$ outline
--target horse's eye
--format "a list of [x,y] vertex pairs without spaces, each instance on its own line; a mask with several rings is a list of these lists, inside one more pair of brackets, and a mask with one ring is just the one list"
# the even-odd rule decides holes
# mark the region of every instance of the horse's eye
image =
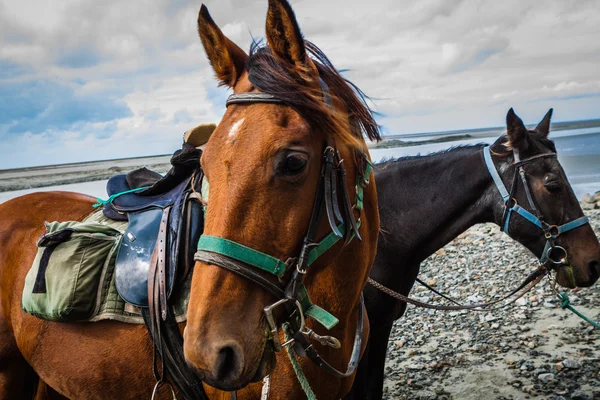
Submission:
[[559,193],[561,192],[562,188],[559,182],[555,181],[549,181],[544,184],[544,186],[549,192],[554,193]]
[[305,156],[297,154],[289,154],[286,158],[282,166],[282,173],[289,176],[294,175],[301,173],[304,169],[307,163],[307,159]]

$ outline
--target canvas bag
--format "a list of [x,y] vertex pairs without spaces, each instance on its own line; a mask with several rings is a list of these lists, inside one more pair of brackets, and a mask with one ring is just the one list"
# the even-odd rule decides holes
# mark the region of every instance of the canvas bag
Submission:
[[24,311],[42,319],[60,322],[89,320],[96,311],[98,294],[102,273],[114,259],[123,232],[109,226],[97,223],[69,221],[46,223],[46,233],[37,241],[38,251],[31,268],[26,277],[22,298],[22,307]]

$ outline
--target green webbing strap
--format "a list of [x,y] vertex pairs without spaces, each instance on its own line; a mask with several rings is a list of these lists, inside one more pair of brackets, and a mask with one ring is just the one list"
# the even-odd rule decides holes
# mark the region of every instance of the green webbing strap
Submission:
[[[317,400],[315,395],[306,377],[303,372],[299,362],[291,345],[287,345],[289,346],[285,346],[286,352],[289,358],[295,373],[302,389],[306,395],[308,400]],[[283,327],[285,339],[286,342],[292,338],[292,334],[288,323],[284,323],[282,327]]]
[[198,245],[198,250],[202,250],[224,255],[266,271],[279,277],[283,276],[287,268],[287,264],[279,259],[232,241],[219,237],[207,235],[202,235],[199,240]]
[[[324,253],[336,244],[340,239],[335,233],[331,232],[316,246],[311,250],[308,261],[309,266]],[[343,237],[345,231],[344,224],[339,224],[338,228]],[[359,228],[362,222],[359,220],[356,225]]]
[[564,309],[568,309],[584,320],[589,323],[593,326],[598,329],[600,329],[600,324],[597,323],[593,321],[584,315],[577,311],[574,307],[570,305],[570,300],[567,295],[565,292],[558,294],[559,299],[561,300],[560,307]]
[[335,326],[339,321],[336,317],[328,312],[324,309],[314,304],[310,300],[306,287],[302,283],[298,295],[298,301],[300,302],[303,311],[305,315],[312,318],[319,323],[325,328],[329,330]]
[[92,205],[93,208],[97,208],[105,205],[111,203],[116,198],[122,195],[123,195],[139,191],[146,189],[151,186],[144,186],[142,187],[133,189],[113,194],[106,200],[100,199],[102,198],[97,198],[97,203],[96,203]]

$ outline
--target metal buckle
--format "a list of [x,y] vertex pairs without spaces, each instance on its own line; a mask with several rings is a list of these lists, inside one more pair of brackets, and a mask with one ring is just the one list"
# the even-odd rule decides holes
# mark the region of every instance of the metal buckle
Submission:
[[[282,348],[294,343],[295,339],[291,339],[283,343],[279,340],[278,329],[277,324],[273,315],[273,310],[278,307],[282,305],[287,303],[290,299],[282,299],[263,309],[270,329],[269,333],[270,337],[273,341],[275,353],[282,350]],[[297,309],[299,313],[300,319],[300,326],[299,331],[303,332],[305,329],[305,317],[300,303],[298,300],[294,300]]]
[[[559,246],[553,246],[548,249],[546,253],[547,258],[554,264],[557,265],[567,265],[567,256],[568,256],[567,252],[563,247]],[[554,250],[558,250],[558,251],[563,253],[561,257],[557,257],[553,253]]]
[[336,349],[340,349],[341,345],[340,341],[336,338],[332,336],[323,336],[316,334],[312,329],[308,329],[302,332],[307,338],[317,340],[321,345],[330,347]]
[[548,230],[548,231],[554,239],[560,235],[559,229],[559,226],[555,225],[549,225]]

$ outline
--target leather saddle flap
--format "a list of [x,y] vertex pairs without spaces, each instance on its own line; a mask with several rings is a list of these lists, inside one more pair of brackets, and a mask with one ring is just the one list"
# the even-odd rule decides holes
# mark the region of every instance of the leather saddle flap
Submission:
[[158,236],[163,211],[160,207],[128,214],[129,218],[129,224],[123,236],[117,255],[115,267],[115,282],[118,293],[127,302],[140,307],[148,307],[148,275],[152,256]]

